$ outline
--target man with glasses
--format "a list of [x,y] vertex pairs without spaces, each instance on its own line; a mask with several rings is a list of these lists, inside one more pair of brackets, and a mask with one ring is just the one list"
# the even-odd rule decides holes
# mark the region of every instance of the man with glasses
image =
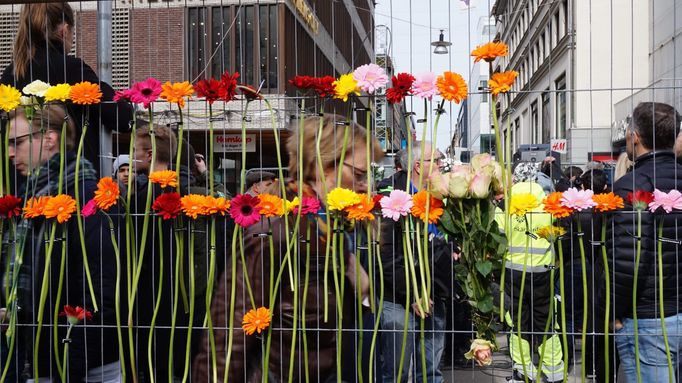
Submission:
[[[431,296],[424,298],[430,300],[430,310],[422,315],[416,308],[414,291],[410,295],[411,308],[406,308],[406,290],[410,281],[405,278],[405,255],[403,251],[404,219],[397,222],[385,218],[381,224],[381,258],[383,267],[385,292],[383,310],[381,314],[381,352],[383,363],[383,382],[407,382],[410,374],[410,365],[414,366],[412,375],[420,382],[426,377],[429,382],[442,382],[443,378],[439,366],[444,349],[447,300],[453,288],[452,272],[453,268],[452,262],[453,246],[444,240],[434,225],[429,225],[429,242],[428,257],[432,283]],[[391,188],[388,180],[384,180],[382,194],[387,195],[393,190],[407,191],[411,194],[426,189],[429,178],[440,173],[440,165],[445,156],[428,142],[420,143],[415,141],[409,160],[406,150],[401,157],[401,164],[410,171],[409,181],[405,172],[404,176],[392,178],[394,183]],[[406,310],[410,310],[408,321],[408,334],[405,346],[405,354],[402,371],[398,377]],[[421,318],[425,320],[425,347],[426,371],[422,367],[422,356],[419,331]],[[421,267],[416,259],[417,247],[421,242],[417,240],[416,233],[412,232],[411,242],[415,256],[415,271]]]

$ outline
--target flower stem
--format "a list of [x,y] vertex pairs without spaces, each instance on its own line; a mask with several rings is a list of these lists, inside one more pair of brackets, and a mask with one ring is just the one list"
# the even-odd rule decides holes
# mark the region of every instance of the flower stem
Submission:
[[559,259],[560,289],[560,300],[561,322],[561,332],[563,347],[563,356],[564,368],[562,381],[566,382],[568,373],[568,345],[566,323],[566,315],[565,292],[565,272],[563,256],[563,246],[559,243],[558,249]]
[[307,298],[310,269],[310,263],[311,245],[310,247],[311,229],[309,221],[306,227],[306,251],[305,270],[303,290],[302,301],[302,319],[301,323],[304,358],[303,357],[304,366],[305,382],[309,383],[309,370],[308,349],[306,329],[306,314]]
[[55,239],[57,224],[56,219],[52,224],[49,241],[46,250],[45,263],[45,268],[43,275],[40,295],[38,309],[38,321],[35,338],[33,353],[33,369],[34,377],[39,377],[39,364],[38,362],[40,346],[39,348],[42,330],[42,326],[44,318],[44,313],[46,305],[45,302],[47,297],[52,255]]
[[[383,308],[384,298],[384,282],[383,267],[379,249],[377,244],[377,248],[375,252],[377,261],[377,268],[379,275],[379,301],[374,324],[370,348],[369,361],[370,359],[369,368],[369,376],[373,377],[374,360],[375,360],[374,356],[379,327]],[[376,242],[380,243],[380,232],[378,230]],[[373,283],[372,278],[369,283]],[[379,221],[379,226],[382,224]],[[378,218],[380,221],[381,217]]]
[[[71,331],[74,326],[70,324],[67,329],[66,340],[64,347],[63,362],[63,369],[59,371],[61,380],[63,382],[67,382],[66,378],[67,366],[69,348]],[[57,358],[54,358],[57,362],[59,353],[56,353]],[[38,381],[38,378],[34,379]]]
[[122,382],[125,383],[126,381],[125,356],[123,348],[123,340],[121,326],[120,294],[121,273],[120,256],[120,250],[116,238],[116,231],[111,217],[107,214],[105,214],[108,221],[110,234],[116,260],[116,271],[115,294],[115,306],[116,326],[118,342],[119,357],[121,365],[121,374]]
[[[178,309],[178,304],[180,292],[179,284],[183,283],[180,277],[182,270],[178,265],[184,262],[181,247],[179,236],[175,236],[176,246],[177,250],[176,255],[176,260],[175,275],[173,293],[173,301],[169,344],[172,346],[174,342],[176,325],[176,321]],[[173,371],[173,352],[170,352],[168,356],[168,370]],[[194,233],[190,230],[190,241],[193,241]],[[169,383],[172,378],[172,374],[169,374]],[[187,225],[192,225],[189,221]]]
[[662,259],[663,253],[662,249],[663,223],[663,216],[659,223],[657,243],[658,276],[659,298],[659,307],[661,320],[662,334],[664,342],[669,373],[669,382],[673,383],[674,379],[674,372],[671,358],[669,340],[668,342],[666,323],[665,324],[663,281],[663,266]]
[[[527,271],[527,265],[529,254],[529,236],[526,234],[525,241],[525,253],[519,293],[519,300],[517,312],[517,328],[518,346],[520,353],[523,370],[524,379],[525,383],[528,383],[528,379],[526,363],[522,343],[522,329],[521,325],[522,321],[522,316],[523,300],[525,288],[525,283]],[[526,227],[526,232],[529,232],[529,225],[527,217],[524,214],[524,219]]]
[[[189,318],[187,328],[186,350],[184,363],[185,363],[182,381],[187,381],[189,371],[191,363],[190,358],[192,334],[196,299],[194,256],[194,244],[195,236],[190,233],[189,254],[189,265],[188,265],[190,277],[190,287]],[[191,231],[194,227],[190,227]],[[208,306],[207,309],[211,310]]]
[[[587,299],[587,281],[586,262],[584,245],[583,236],[580,234],[578,238],[580,251],[581,261],[582,289],[583,287],[583,311],[581,335],[581,345],[586,345],[581,347],[581,382],[584,383],[586,378],[586,350],[587,352],[586,342],[588,306]],[[577,228],[579,233],[583,233],[582,229],[580,217],[578,217],[577,224]]]
[[159,244],[160,264],[158,273],[159,277],[157,291],[157,295],[154,307],[149,330],[147,353],[149,373],[149,378],[151,383],[155,382],[153,366],[153,357],[152,353],[154,337],[154,333],[156,321],[161,302],[164,270],[163,254],[164,256],[163,245],[164,242],[163,237],[163,231],[161,218],[157,218],[157,222],[159,239]]
[[634,335],[635,357],[636,366],[637,382],[641,382],[641,370],[639,356],[639,340],[638,327],[637,304],[637,294],[638,276],[641,253],[641,210],[637,208],[637,216],[638,220],[637,225],[637,244],[633,277],[632,309],[634,329]]
[[238,233],[242,228],[237,226],[233,232],[232,244],[231,246],[232,250],[231,271],[231,283],[228,328],[228,340],[226,356],[224,365],[225,369],[223,381],[227,383],[229,375],[229,370],[232,351],[232,346],[234,338],[234,317],[235,309],[236,287],[236,283],[237,275],[236,271],[237,265],[237,254],[236,245]]
[[[88,128],[89,108],[86,111],[87,116],[83,127],[77,151],[75,170],[75,176],[74,191],[76,203],[76,216],[83,261],[87,281],[94,312],[98,312],[98,307],[91,276],[85,243],[84,234],[83,219],[81,213],[81,208],[79,188],[80,168],[80,164],[84,141],[86,133]],[[65,154],[60,154],[60,161],[64,161]],[[60,172],[63,171],[63,163],[59,166],[61,166]],[[60,177],[61,180],[64,177]]]
[[[409,322],[410,308],[410,284],[406,282],[405,287],[406,296],[405,305],[405,312],[403,326],[403,330],[401,346],[401,351],[399,363],[399,367],[397,373],[395,377],[397,382],[401,380],[403,368],[405,360],[406,347]],[[405,277],[406,281],[409,280],[409,274],[408,259],[404,256],[405,270]],[[407,245],[408,246],[404,240],[402,244],[404,255],[406,252]],[[393,337],[396,335],[394,334],[387,335]]]
[[609,334],[610,312],[610,302],[611,294],[610,289],[611,285],[610,276],[610,270],[608,260],[606,245],[606,239],[607,221],[603,217],[601,239],[602,261],[603,261],[605,284],[605,306],[604,308],[605,312],[603,326],[604,324],[604,359],[605,363],[604,370],[604,375],[608,380],[610,376],[609,345]]
[[58,317],[61,304],[61,295],[62,295],[67,253],[65,244],[66,242],[66,226],[62,233],[62,247],[60,265],[60,271],[58,280],[57,291],[53,317],[54,319],[53,342],[55,354],[55,364],[63,383],[66,383],[66,379],[65,373],[67,366],[65,358],[63,366],[59,360],[59,333],[58,335],[59,324]]
[[217,357],[215,337],[213,327],[211,311],[212,295],[215,280],[216,266],[216,231],[215,224],[216,226],[215,216],[211,216],[211,227],[209,271],[207,285],[206,298],[205,302],[206,306],[206,322],[207,322],[210,347],[213,382],[218,382],[217,373]]

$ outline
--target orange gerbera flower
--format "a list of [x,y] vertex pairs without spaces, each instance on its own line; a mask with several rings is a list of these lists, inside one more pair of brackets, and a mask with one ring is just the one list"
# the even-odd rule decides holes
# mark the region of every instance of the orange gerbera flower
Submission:
[[497,95],[500,93],[505,93],[512,89],[511,88],[515,80],[518,75],[518,72],[512,70],[510,71],[494,73],[491,78],[488,82],[489,87],[493,95]]
[[551,214],[555,218],[562,218],[570,216],[573,212],[573,209],[562,205],[561,200],[564,193],[558,192],[553,192],[546,196],[543,201],[544,207],[544,212]]
[[184,213],[190,218],[195,219],[200,215],[207,215],[206,202],[206,196],[194,194],[189,194],[181,198],[181,206]]
[[[411,214],[425,222],[427,221],[426,213],[427,195],[427,191],[420,191],[413,195],[412,198],[413,205],[411,209]],[[436,223],[438,219],[443,213],[443,205],[442,201],[430,195],[428,223]]]
[[475,62],[482,60],[489,62],[493,61],[495,58],[508,55],[508,47],[505,43],[501,42],[491,42],[478,46],[472,51],[471,56],[475,56]]
[[162,85],[162,90],[160,94],[160,97],[171,103],[177,103],[181,109],[185,104],[185,98],[191,98],[194,92],[194,88],[189,82],[185,81],[185,82],[172,83],[168,82]]
[[103,210],[107,210],[116,203],[118,198],[120,194],[118,183],[114,181],[111,177],[104,177],[98,182],[96,191],[94,199],[96,204],[99,209]]
[[73,103],[77,104],[86,105],[97,104],[101,102],[102,93],[98,84],[94,84],[87,81],[84,81],[71,86],[70,97]]
[[270,194],[261,194],[258,196],[260,201],[257,206],[260,207],[260,213],[266,217],[270,217],[281,216],[284,214],[284,201],[280,197]]
[[70,196],[65,194],[61,194],[49,199],[45,205],[43,211],[45,218],[57,218],[58,223],[63,223],[67,221],[76,210],[76,201]]
[[152,183],[159,184],[163,188],[168,186],[173,187],[177,187],[177,173],[172,170],[164,170],[162,171],[158,171],[152,172],[149,176],[149,181]]
[[269,326],[271,321],[271,315],[270,310],[264,307],[260,307],[257,309],[251,309],[244,315],[242,323],[242,327],[247,335],[252,335],[256,330],[259,334]]
[[367,196],[367,194],[359,194],[360,202],[356,204],[348,206],[344,209],[348,214],[348,218],[352,220],[374,220],[374,216],[371,212],[374,207],[374,203],[373,199]]
[[453,72],[447,71],[437,78],[436,84],[440,94],[445,100],[452,101],[459,103],[467,97],[467,85],[462,76]]
[[39,197],[35,197],[31,198],[27,201],[26,205],[23,209],[23,213],[24,217],[29,219],[38,217],[43,215],[44,208],[51,197],[47,196],[43,196]]
[[595,207],[596,211],[605,212],[622,208],[624,207],[624,200],[620,196],[616,195],[612,192],[608,193],[593,194],[593,201],[597,204]]
[[204,207],[206,215],[219,214],[223,216],[226,214],[230,206],[230,201],[222,197],[218,197],[206,196],[204,199]]

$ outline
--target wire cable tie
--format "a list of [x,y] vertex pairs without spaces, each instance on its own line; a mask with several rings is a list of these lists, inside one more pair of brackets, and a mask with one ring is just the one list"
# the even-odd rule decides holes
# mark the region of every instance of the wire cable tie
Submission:
[[427,121],[427,119],[419,119],[415,122],[420,123],[426,123]]
[[435,111],[437,115],[445,114],[446,112],[444,108],[440,107],[438,108],[436,108]]
[[660,237],[657,239],[661,242],[666,243],[670,243],[678,245],[682,245],[682,241],[679,240],[662,237]]
[[535,234],[529,231],[526,231],[526,235],[527,235],[533,239],[537,240],[539,237]]
[[416,113],[414,112],[405,112],[403,115],[403,117],[408,117],[412,115],[416,115]]
[[269,232],[258,233],[254,233],[253,236],[254,238],[263,237],[267,237],[272,235],[272,231],[267,231]]
[[605,242],[601,241],[599,241],[591,240],[590,243],[593,246],[601,246],[605,245]]
[[575,236],[582,237],[585,235],[585,232],[581,231],[579,231],[574,233],[577,235]]
[[348,121],[336,121],[335,123],[336,125],[345,126],[350,126],[350,122]]
[[209,120],[211,122],[221,121],[225,121],[225,117],[223,116],[219,116],[215,117],[210,117]]

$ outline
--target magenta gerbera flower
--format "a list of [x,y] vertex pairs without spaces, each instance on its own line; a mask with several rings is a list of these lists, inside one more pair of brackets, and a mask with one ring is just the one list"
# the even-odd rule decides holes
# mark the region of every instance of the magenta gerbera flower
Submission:
[[260,208],[257,206],[261,200],[257,197],[254,197],[248,194],[241,194],[236,196],[231,200],[230,215],[235,221],[235,223],[245,228],[254,224],[260,220]]
[[[301,204],[301,215],[310,214],[316,214],[319,210],[321,205],[319,200],[315,197],[303,196]],[[292,210],[294,214],[298,214],[298,207],[296,207]]]
[[384,69],[376,64],[365,64],[355,69],[353,76],[359,88],[368,93],[374,93],[376,89],[386,86],[388,82],[388,77],[385,73]]
[[162,90],[161,82],[151,77],[143,81],[135,83],[131,89],[131,101],[138,104],[141,103],[148,109],[151,103],[157,100]]
[[113,101],[117,102],[122,101],[132,101],[133,91],[132,89],[126,89],[124,90],[116,91],[114,97],[113,96]]

